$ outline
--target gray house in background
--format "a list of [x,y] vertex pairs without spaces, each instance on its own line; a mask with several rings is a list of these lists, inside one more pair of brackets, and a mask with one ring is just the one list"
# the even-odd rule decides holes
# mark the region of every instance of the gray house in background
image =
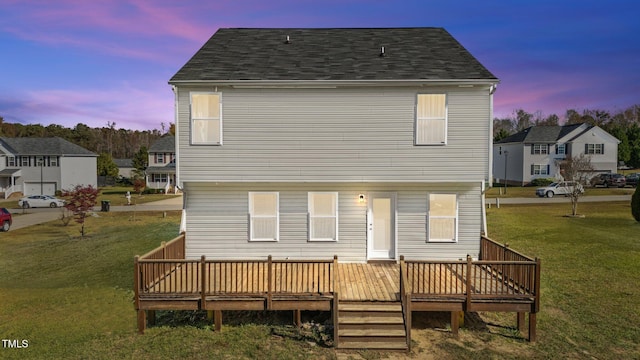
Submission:
[[175,187],[176,173],[176,163],[175,136],[167,134],[154,142],[150,147],[148,151],[148,166],[146,172],[146,182],[148,188],[158,189],[162,189],[167,193]]
[[382,29],[219,29],[204,45],[169,81],[176,95],[176,154],[177,184],[185,190],[183,225],[186,232],[186,257],[199,260],[202,254],[213,258],[240,259],[274,257],[299,259],[340,257],[341,261],[397,260],[402,253],[414,259],[460,259],[470,255],[477,259],[484,222],[484,189],[491,180],[493,93],[499,80],[442,28],[390,28]]
[[132,159],[113,159],[114,162],[118,168],[118,176],[120,177],[129,179],[133,177],[133,172],[135,169],[132,164]]
[[529,184],[535,178],[550,178],[563,179],[557,162],[565,159],[567,155],[577,156],[583,154],[590,156],[595,175],[597,173],[615,173],[617,169],[617,160],[619,140],[599,127],[586,124],[574,124],[562,126],[534,126],[496,142],[493,148],[493,178],[504,184],[505,174],[508,184],[521,186]]
[[46,138],[14,138],[0,137],[0,191],[4,194],[4,198],[8,198],[12,193],[21,193],[25,195],[42,194],[54,195],[56,191],[70,188],[76,185],[88,185],[97,186],[97,154],[58,137]]

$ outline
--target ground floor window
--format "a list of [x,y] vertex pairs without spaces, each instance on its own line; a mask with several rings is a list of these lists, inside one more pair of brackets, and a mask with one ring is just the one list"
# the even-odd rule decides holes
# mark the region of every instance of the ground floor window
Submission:
[[544,165],[532,164],[531,167],[531,175],[549,175],[550,171],[550,166],[548,165]]
[[338,192],[310,192],[308,195],[308,215],[309,237],[309,241],[338,241]]
[[151,182],[156,182],[165,183],[168,181],[168,177],[167,174],[152,174],[151,177]]
[[278,241],[279,237],[279,193],[275,192],[249,192],[249,241]]
[[433,242],[455,242],[457,239],[457,229],[458,207],[456,194],[430,194],[428,206],[428,241]]

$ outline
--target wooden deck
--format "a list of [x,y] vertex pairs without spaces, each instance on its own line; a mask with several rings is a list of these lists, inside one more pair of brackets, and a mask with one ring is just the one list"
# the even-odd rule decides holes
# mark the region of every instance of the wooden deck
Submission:
[[[410,346],[411,311],[451,311],[452,332],[456,333],[458,314],[465,311],[506,311],[517,312],[518,328],[524,330],[524,313],[529,313],[529,340],[535,340],[535,315],[539,309],[540,260],[529,258],[490,240],[483,238],[481,252],[485,256],[482,260],[450,261],[429,261],[405,260],[403,256],[399,262],[383,263],[339,263],[338,258],[323,260],[275,260],[270,256],[265,260],[210,260],[203,257],[199,260],[184,260],[184,237],[180,237],[141,257],[135,257],[135,304],[138,315],[139,332],[144,332],[146,312],[157,310],[194,310],[199,309],[216,311],[216,328],[220,328],[221,310],[294,310],[298,319],[300,310],[331,311],[334,315],[334,323],[339,325],[340,303],[356,304],[373,309],[384,304],[398,304],[405,322],[407,346]],[[335,339],[341,338],[335,325]],[[371,319],[363,319],[363,326]]]

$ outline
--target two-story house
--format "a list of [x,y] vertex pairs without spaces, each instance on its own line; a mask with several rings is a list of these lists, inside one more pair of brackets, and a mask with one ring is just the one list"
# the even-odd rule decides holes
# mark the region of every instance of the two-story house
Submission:
[[185,192],[183,226],[186,230],[186,258],[214,257],[231,259],[264,258],[267,254],[294,259],[339,257],[343,261],[396,260],[401,253],[416,259],[458,259],[478,256],[481,233],[484,229],[483,206],[485,186],[491,183],[493,95],[499,80],[443,28],[388,28],[380,29],[219,29],[169,81],[175,91],[177,183]]
[[551,178],[562,179],[559,164],[568,155],[576,156],[583,154],[589,156],[594,173],[615,173],[617,169],[617,160],[619,140],[601,128],[583,123],[560,126],[532,126],[495,143],[493,150],[493,177],[502,183],[506,182],[511,185],[526,185],[536,178]]
[[176,185],[175,179],[176,175],[175,138],[173,135],[165,135],[154,142],[150,147],[148,151],[148,166],[146,170],[146,182],[148,188],[159,189],[163,189],[166,194]]
[[4,198],[8,198],[13,193],[22,193],[26,195],[42,194],[54,195],[57,190],[69,189],[76,185],[88,185],[97,186],[97,154],[63,139],[58,137],[44,138],[16,138],[0,137],[0,189],[4,194]]

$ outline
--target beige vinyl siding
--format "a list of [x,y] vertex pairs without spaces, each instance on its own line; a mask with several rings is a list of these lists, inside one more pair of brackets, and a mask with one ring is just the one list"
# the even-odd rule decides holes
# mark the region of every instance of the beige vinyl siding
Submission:
[[[202,255],[212,258],[236,259],[247,258],[263,259],[270,254],[277,258],[307,259],[314,258],[330,258],[337,254],[341,261],[366,261],[367,221],[367,204],[358,202],[358,194],[373,192],[394,192],[398,194],[397,211],[398,254],[411,259],[453,259],[464,258],[467,253],[477,258],[481,225],[481,184],[462,184],[340,183],[309,183],[305,184],[277,183],[186,183],[187,237],[187,258],[197,259]],[[458,194],[459,208],[459,237],[457,243],[428,243],[426,235],[426,221],[429,192],[444,192]],[[279,193],[280,236],[278,242],[248,242],[248,193],[252,191],[275,191]],[[338,191],[339,242],[308,242],[307,205],[309,192]]]
[[[490,118],[490,96],[487,88],[428,87],[402,88],[274,89],[238,89],[227,87],[217,87],[222,99],[224,145],[220,146],[189,146],[189,91],[212,91],[212,87],[178,87],[178,113],[180,168],[179,181],[257,182],[264,181],[286,182],[309,181],[329,182],[418,181],[454,181],[458,179],[478,181],[488,179],[488,142]],[[447,145],[435,147],[416,146],[414,130],[416,94],[427,90],[447,93],[448,113]]]

